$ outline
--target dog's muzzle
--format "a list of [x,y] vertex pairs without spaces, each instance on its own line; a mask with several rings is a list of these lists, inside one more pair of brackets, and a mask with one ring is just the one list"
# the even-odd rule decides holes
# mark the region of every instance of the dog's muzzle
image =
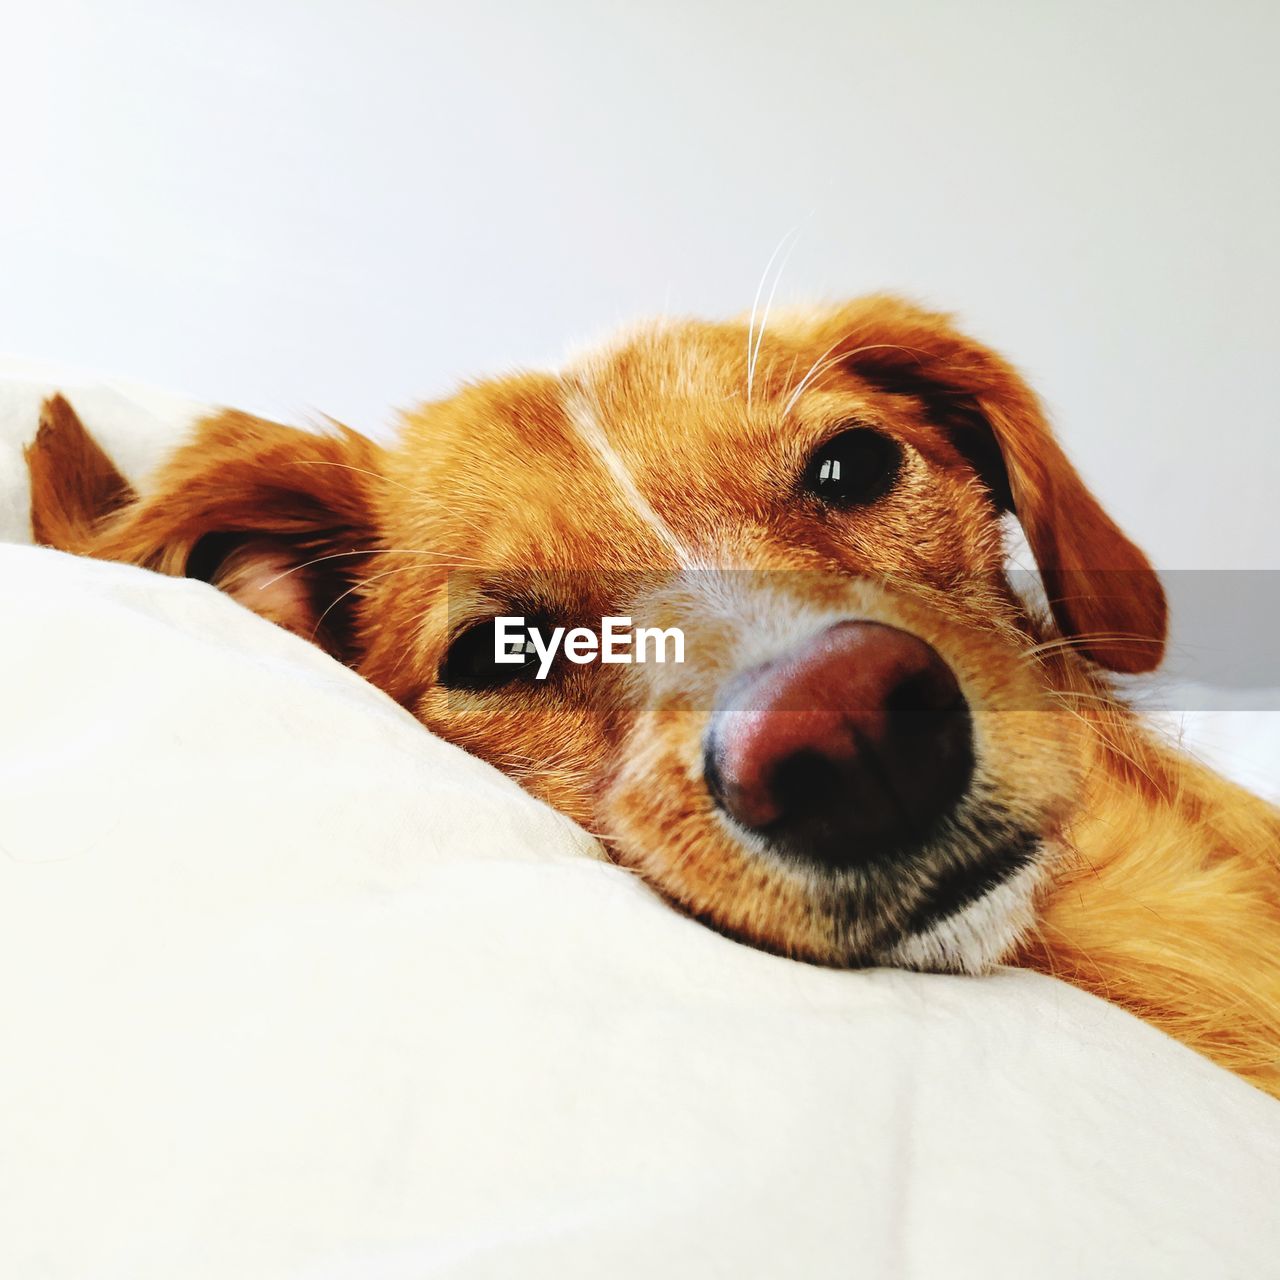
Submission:
[[891,626],[864,620],[836,623],[775,660],[735,677],[722,691],[713,712],[704,746],[704,774],[711,797],[737,826],[763,839],[774,852],[816,867],[835,870],[891,860],[918,848],[964,795],[975,766],[969,710],[953,672],[933,648],[918,637]]

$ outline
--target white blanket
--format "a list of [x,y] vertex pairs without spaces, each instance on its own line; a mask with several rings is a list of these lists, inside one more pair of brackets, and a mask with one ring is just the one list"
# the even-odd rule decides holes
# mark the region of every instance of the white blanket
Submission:
[[[0,1275],[16,1277],[226,1278],[531,1277],[1256,1277],[1275,1274],[1280,1241],[1280,1105],[1117,1009],[1044,977],[1008,970],[982,980],[812,968],[742,948],[681,917],[600,855],[590,838],[489,768],[427,734],[404,711],[324,655],[199,584],[15,545],[0,548],[0,967]],[[21,500],[16,442],[31,434],[40,388],[11,386],[0,400],[0,502]],[[128,431],[130,394],[98,390],[71,395],[92,428],[118,456]],[[156,441],[183,428],[185,409],[135,402]]]

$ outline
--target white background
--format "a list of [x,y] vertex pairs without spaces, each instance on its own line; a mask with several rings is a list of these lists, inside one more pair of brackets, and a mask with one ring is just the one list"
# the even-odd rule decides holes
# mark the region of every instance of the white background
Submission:
[[397,2],[0,0],[5,52],[0,77],[0,351],[69,363],[282,417],[324,410],[371,432],[385,431],[394,407],[446,392],[461,378],[549,360],[624,319],[661,310],[718,315],[746,310],[778,239],[802,226],[778,298],[835,297],[888,286],[950,309],[1016,359],[1046,397],[1069,449],[1104,500],[1165,568],[1280,566],[1277,406],[1280,402],[1280,182],[1276,160],[1280,7],[1273,4],[750,2],[487,4]]

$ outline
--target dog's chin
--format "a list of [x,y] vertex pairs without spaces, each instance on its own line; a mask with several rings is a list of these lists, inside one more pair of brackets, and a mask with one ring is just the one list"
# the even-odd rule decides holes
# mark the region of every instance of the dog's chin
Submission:
[[906,933],[883,953],[878,964],[920,971],[981,975],[1005,960],[1034,923],[1037,892],[1046,875],[1047,857],[1041,852],[962,907],[935,920],[924,929]]
[[774,859],[777,866],[785,861],[793,875],[799,873],[815,915],[829,919],[832,931],[822,943],[814,937],[750,937],[702,916],[707,923],[752,945],[816,963],[847,968],[893,967],[926,972],[981,975],[1006,960],[1034,925],[1038,893],[1053,860],[1054,842],[1030,831],[1018,831],[1006,826],[999,840],[971,843],[946,841],[918,848],[912,856],[836,872],[798,867],[794,860]]

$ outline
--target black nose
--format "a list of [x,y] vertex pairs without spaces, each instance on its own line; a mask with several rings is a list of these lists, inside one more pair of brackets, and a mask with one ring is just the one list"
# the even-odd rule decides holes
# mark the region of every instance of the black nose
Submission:
[[964,794],[974,767],[969,711],[953,672],[930,645],[903,630],[872,622],[844,622],[831,627],[780,658],[733,680],[722,693],[711,719],[704,755],[705,780],[715,801],[740,826],[763,835],[780,850],[825,867],[844,868],[915,847]]

